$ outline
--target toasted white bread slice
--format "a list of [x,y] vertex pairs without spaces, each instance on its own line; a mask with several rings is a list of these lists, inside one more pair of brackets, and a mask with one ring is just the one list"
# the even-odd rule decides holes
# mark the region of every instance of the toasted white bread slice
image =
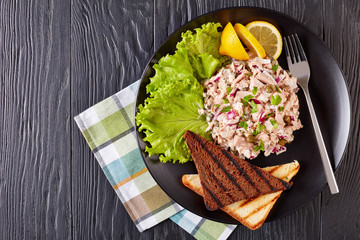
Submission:
[[[222,210],[237,220],[250,229],[253,230],[257,229],[263,224],[276,201],[280,196],[283,191],[280,191],[268,194],[267,194],[254,198],[246,199],[239,201],[227,206],[223,207]],[[296,175],[300,167],[299,163],[296,160],[291,163],[280,165],[263,168],[262,169],[283,180],[289,182],[292,177]],[[183,175],[182,180],[183,184],[198,194],[203,196],[203,192],[202,188],[198,174],[189,174],[187,175]]]

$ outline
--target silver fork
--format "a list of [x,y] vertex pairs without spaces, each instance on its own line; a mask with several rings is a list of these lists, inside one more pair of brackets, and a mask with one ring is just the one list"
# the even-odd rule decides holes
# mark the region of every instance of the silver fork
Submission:
[[312,103],[309,92],[308,88],[308,84],[310,76],[310,70],[308,62],[306,56],[299,39],[296,33],[295,35],[287,36],[287,40],[284,36],[285,51],[289,69],[293,75],[297,78],[299,84],[303,90],[305,95],[309,110],[315,133],[326,177],[331,193],[334,194],[339,193],[339,191],[335,177],[332,168],[330,161],[323,139],[317,119]]

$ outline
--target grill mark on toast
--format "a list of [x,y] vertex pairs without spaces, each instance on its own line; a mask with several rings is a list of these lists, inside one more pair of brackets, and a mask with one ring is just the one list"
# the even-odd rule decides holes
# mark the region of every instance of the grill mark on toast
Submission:
[[226,150],[222,150],[222,152],[227,158],[228,159],[234,164],[237,169],[241,174],[241,176],[243,176],[247,181],[248,182],[255,188],[258,193],[261,193],[257,187],[246,173],[242,167],[238,164]]
[[[224,207],[224,206],[218,198],[204,185],[203,186],[204,190],[208,192],[210,195],[216,202],[220,208]],[[210,210],[212,209],[210,206],[205,203],[206,204],[206,208]]]
[[[211,176],[219,187],[223,190],[224,190],[224,192],[233,202],[234,200],[232,196],[231,196],[227,190],[215,176],[212,172],[209,171],[208,174],[212,175]],[[210,193],[210,191],[208,188],[208,192]],[[212,191],[211,194],[213,194]],[[204,167],[206,168],[205,165]]]
[[267,172],[271,174],[276,171],[281,167],[279,166],[274,166],[273,169],[272,169],[269,171]]
[[247,199],[248,196],[244,191],[236,182],[233,178],[226,170],[222,164],[215,158],[211,152],[205,145],[197,135],[192,132],[190,132],[195,138],[203,148],[209,155],[220,168],[231,181],[244,195]]
[[280,196],[279,194],[278,196],[277,196],[270,201],[262,205],[258,208],[255,209],[245,217],[242,219],[246,219],[253,215],[255,213],[261,210],[270,204],[274,203]]
[[277,189],[273,187],[269,181],[267,181],[269,180],[265,178],[262,173],[261,170],[260,170],[256,167],[250,164],[249,165],[255,172],[259,177],[263,179],[266,184],[268,185],[271,190],[272,191],[276,191]]
[[280,181],[283,185],[283,187],[284,185],[286,189],[290,189],[292,185],[293,184],[290,184],[287,182],[281,179],[279,179]]
[[244,206],[255,199],[257,198],[251,198],[243,200],[243,202],[239,205],[238,209]]

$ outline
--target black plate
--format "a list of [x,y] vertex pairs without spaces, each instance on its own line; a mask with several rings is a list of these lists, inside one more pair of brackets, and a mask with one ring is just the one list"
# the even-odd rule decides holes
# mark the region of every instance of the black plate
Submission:
[[[350,125],[350,107],[348,91],[341,71],[332,54],[323,42],[307,28],[297,21],[283,14],[270,10],[258,8],[229,8],[207,13],[187,23],[170,36],[154,55],[144,71],[138,93],[136,106],[143,103],[147,97],[145,88],[154,73],[152,66],[162,57],[169,53],[174,53],[176,43],[181,40],[181,33],[199,27],[206,22],[220,22],[224,27],[227,22],[246,24],[255,20],[262,20],[267,21],[275,25],[283,36],[297,33],[302,43],[310,64],[311,72],[311,77],[309,85],[310,93],[328,152],[334,168],[338,167],[347,143]],[[306,102],[302,91],[299,90],[298,95],[300,103],[300,118],[304,127],[294,133],[295,140],[286,146],[288,151],[278,156],[274,155],[267,157],[260,155],[250,162],[260,167],[282,164],[290,162],[295,159],[300,162],[300,169],[298,173],[293,179],[293,188],[283,193],[268,216],[267,222],[287,215],[310,201],[319,194],[326,184],[326,180]],[[153,177],[159,185],[173,200],[192,212],[206,218],[213,220],[230,224],[238,224],[238,222],[220,210],[211,212],[206,209],[202,198],[182,185],[181,178],[183,174],[197,173],[193,161],[185,164],[160,163],[155,156],[149,158],[144,151],[146,144],[142,140],[144,133],[138,133],[138,141],[145,163]],[[283,52],[278,60],[283,68],[287,69],[287,63]]]

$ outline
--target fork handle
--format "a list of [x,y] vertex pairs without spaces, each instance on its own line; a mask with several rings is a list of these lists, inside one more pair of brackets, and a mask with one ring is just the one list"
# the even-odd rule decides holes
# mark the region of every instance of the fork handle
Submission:
[[322,162],[324,168],[325,174],[331,193],[331,194],[335,194],[339,193],[338,185],[337,184],[332,168],[328,154],[326,149],[320,129],[316,115],[313,107],[308,88],[307,87],[303,88],[303,89],[308,106],[316,137],[316,138],[320,153]]

